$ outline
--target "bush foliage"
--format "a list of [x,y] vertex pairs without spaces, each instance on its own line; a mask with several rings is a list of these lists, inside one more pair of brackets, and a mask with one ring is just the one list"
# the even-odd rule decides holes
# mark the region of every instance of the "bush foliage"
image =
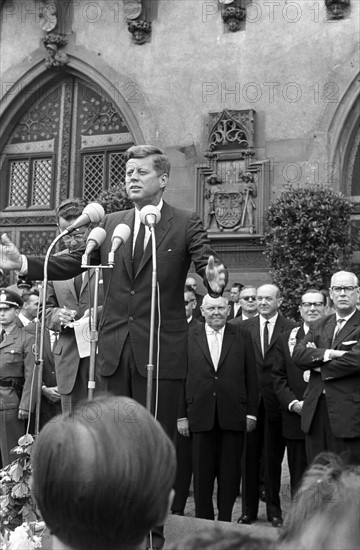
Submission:
[[267,223],[267,229],[264,236],[265,253],[270,263],[270,272],[274,283],[280,287],[284,297],[284,301],[282,309],[287,316],[295,318],[302,294],[309,288],[328,289],[331,276],[334,272],[349,268],[351,255],[350,230],[350,221],[351,203],[341,194],[327,187],[313,184],[297,189],[288,184],[278,198],[271,202],[265,216]]
[[131,209],[133,206],[133,202],[127,197],[126,192],[124,186],[120,187],[109,188],[109,190],[105,190],[98,196],[97,201],[102,205],[104,209],[106,214],[108,214],[119,211]]

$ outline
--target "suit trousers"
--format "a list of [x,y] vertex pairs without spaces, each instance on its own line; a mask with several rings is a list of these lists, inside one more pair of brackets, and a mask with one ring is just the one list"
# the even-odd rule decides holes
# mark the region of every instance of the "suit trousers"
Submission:
[[242,479],[242,514],[246,514],[253,520],[257,519],[259,503],[259,489],[261,482],[261,467],[264,444],[265,416],[265,412],[263,400],[261,399],[259,405],[256,429],[245,434],[245,443],[242,464],[243,464]]
[[[90,357],[83,357],[80,361],[73,389],[69,394],[61,394],[61,404],[62,412],[66,413],[68,412],[72,412],[74,408],[79,402],[88,398],[88,383],[89,379]],[[96,366],[95,369],[95,396],[106,392],[103,380],[96,373]]]
[[[132,398],[144,406],[146,405],[147,378],[140,375],[138,371],[131,342],[128,336],[125,342],[118,366],[114,374],[108,377],[100,376],[102,389],[109,394],[127,396]],[[182,389],[182,379],[168,380],[159,379],[158,392],[158,408],[156,417],[171,439],[174,440],[177,422],[179,402]],[[152,404],[152,411],[153,415],[155,411],[156,387],[156,381],[153,379]],[[136,408],[131,414],[136,415]],[[146,373],[146,367],[144,364],[144,373]]]
[[183,436],[177,432],[176,435],[176,449],[177,471],[174,488],[175,494],[171,509],[174,512],[184,512],[189,492],[193,470],[192,449],[192,433],[190,438]]
[[315,412],[309,432],[305,437],[306,443],[306,452],[309,466],[318,454],[324,451],[330,451],[340,455],[346,451],[346,446],[343,439],[335,436],[332,431],[330,424],[325,394],[321,394]]
[[13,388],[9,387],[0,387],[0,402],[2,403],[0,411],[0,451],[1,453],[3,466],[6,466],[15,460],[21,456],[19,455],[10,453],[11,449],[18,445],[18,439],[25,434],[25,422],[18,419],[19,398]]
[[214,520],[213,496],[214,482],[217,478],[217,496],[218,520],[231,522],[233,505],[237,496],[240,480],[240,466],[244,437],[244,432],[224,430],[220,428],[216,419],[212,430],[204,432],[193,432],[193,457],[195,514],[197,518]]
[[[286,491],[286,497],[294,498],[296,491],[300,485],[303,475],[307,467],[306,448],[305,443],[305,439],[286,439],[286,443],[288,463],[290,476],[290,491]],[[285,497],[285,493],[283,496]]]
[[277,418],[271,417],[270,419],[265,412],[265,447],[264,451],[265,467],[265,490],[267,509],[267,515],[269,522],[275,517],[282,517],[280,498],[281,482],[282,462],[285,451],[285,440],[282,435],[282,421],[280,411]]

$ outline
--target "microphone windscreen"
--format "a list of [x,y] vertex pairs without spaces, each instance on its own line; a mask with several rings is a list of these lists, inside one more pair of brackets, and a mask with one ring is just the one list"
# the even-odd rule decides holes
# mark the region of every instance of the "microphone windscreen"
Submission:
[[87,240],[87,244],[90,241],[94,241],[96,242],[98,247],[103,243],[106,237],[106,230],[100,227],[95,227],[97,228],[92,229],[88,236]]
[[159,222],[161,218],[161,214],[159,209],[156,207],[152,205],[147,205],[142,208],[140,212],[140,216],[141,222],[145,225],[155,225]]
[[98,223],[104,218],[105,214],[104,208],[98,203],[93,202],[95,203],[89,203],[84,209],[82,214],[86,214],[89,218],[91,223]]
[[129,226],[125,224],[118,224],[115,228],[112,237],[112,241],[116,238],[117,238],[121,239],[124,243],[127,241],[130,236],[131,231]]

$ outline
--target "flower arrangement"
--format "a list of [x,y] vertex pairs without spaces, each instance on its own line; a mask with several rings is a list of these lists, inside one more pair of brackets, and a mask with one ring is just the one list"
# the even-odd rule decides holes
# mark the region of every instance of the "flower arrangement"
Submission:
[[35,531],[39,526],[38,520],[41,519],[32,496],[30,483],[31,475],[31,463],[30,458],[34,439],[29,433],[19,439],[18,446],[13,449],[13,453],[19,457],[0,471],[0,550],[21,550],[25,549],[30,550],[41,546],[40,537],[35,535]]
[[21,526],[19,526],[13,531],[5,533],[3,537],[0,533],[0,550],[33,550],[37,548],[41,548],[41,536],[35,535],[34,530],[34,526],[30,524],[24,522]]

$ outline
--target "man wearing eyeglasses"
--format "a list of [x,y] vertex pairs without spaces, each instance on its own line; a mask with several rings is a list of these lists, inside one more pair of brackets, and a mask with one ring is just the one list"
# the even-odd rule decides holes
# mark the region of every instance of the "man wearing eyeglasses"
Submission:
[[331,277],[330,296],[334,304],[335,313],[312,323],[309,331],[305,338],[295,346],[293,359],[299,368],[311,371],[307,395],[302,410],[302,428],[306,435],[307,458],[310,463],[319,452],[326,450],[338,453],[346,453],[346,458],[352,463],[360,464],[360,313],[356,308],[359,292],[359,280],[353,272],[339,271]]
[[256,296],[256,288],[251,286],[246,285],[242,288],[240,292],[239,301],[241,308],[241,320],[244,321],[251,318],[256,317],[258,314]]
[[304,395],[307,385],[302,372],[297,368],[292,359],[293,351],[296,343],[304,338],[310,328],[311,323],[325,316],[326,299],[324,294],[316,289],[309,289],[302,295],[299,310],[302,321],[302,325],[282,334],[277,341],[275,347],[275,359],[272,371],[272,375],[275,392],[281,407],[282,425],[282,434],[286,441],[287,454],[290,476],[290,495],[294,496],[307,465],[305,442],[305,435],[301,428],[301,418]]
[[[89,370],[89,356],[80,359],[73,326],[74,321],[81,318],[89,307],[89,294],[94,297],[95,270],[87,270],[89,271],[67,280],[49,282],[46,306],[46,319],[47,327],[53,331],[56,336],[52,346],[54,358],[57,383],[57,388],[51,388],[43,387],[42,393],[47,396],[52,391],[54,398],[61,394],[62,411],[70,411],[81,400],[87,397],[87,390]],[[79,198],[74,198],[63,201],[56,210],[57,224],[61,233],[80,216],[87,202]],[[63,238],[67,252],[73,253],[84,244],[89,231],[89,227],[81,227],[71,234]],[[103,302],[102,284],[99,284],[99,305]]]

